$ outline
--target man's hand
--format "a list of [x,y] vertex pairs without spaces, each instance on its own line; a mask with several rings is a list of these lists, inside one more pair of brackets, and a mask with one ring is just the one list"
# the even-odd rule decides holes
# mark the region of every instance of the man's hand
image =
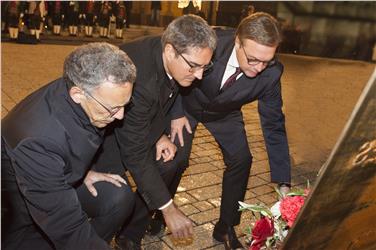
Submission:
[[163,209],[162,211],[166,224],[166,225],[172,233],[173,237],[176,238],[188,238],[192,236],[193,234],[193,228],[191,220],[184,215],[175,205],[173,201],[169,206]]
[[177,150],[177,148],[169,139],[166,135],[162,135],[161,137],[156,144],[156,159],[157,161],[161,159],[162,156],[163,158],[164,163],[173,159]]
[[116,174],[111,174],[96,172],[92,170],[90,170],[87,174],[84,180],[84,183],[91,194],[95,197],[97,196],[97,191],[93,185],[94,183],[102,181],[110,182],[111,183],[118,187],[121,187],[121,183],[127,185],[126,181],[120,176]]
[[184,145],[183,132],[183,128],[185,127],[188,133],[191,134],[192,134],[192,130],[188,120],[184,115],[183,117],[176,119],[172,120],[171,123],[171,141],[174,142],[177,133],[178,137],[181,147],[185,146]]

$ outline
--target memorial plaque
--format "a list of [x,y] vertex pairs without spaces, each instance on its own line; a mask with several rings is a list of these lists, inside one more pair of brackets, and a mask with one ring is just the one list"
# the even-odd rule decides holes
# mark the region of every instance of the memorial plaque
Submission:
[[300,214],[294,225],[290,230],[282,248],[287,250],[294,249],[324,250],[365,249],[376,249],[376,69],[372,75],[356,105],[353,112],[331,154],[319,174],[317,181]]

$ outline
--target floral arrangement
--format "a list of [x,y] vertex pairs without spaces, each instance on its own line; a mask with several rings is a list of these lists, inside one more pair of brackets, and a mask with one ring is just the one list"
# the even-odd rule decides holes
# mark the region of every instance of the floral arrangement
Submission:
[[284,195],[276,188],[276,192],[278,193],[280,199],[270,209],[263,204],[252,205],[239,201],[240,206],[239,211],[250,210],[258,219],[250,229],[247,235],[250,250],[277,249],[281,244],[287,235],[289,229],[293,224],[298,215],[301,208],[304,204],[306,198],[309,192],[309,181],[306,189],[296,189]]

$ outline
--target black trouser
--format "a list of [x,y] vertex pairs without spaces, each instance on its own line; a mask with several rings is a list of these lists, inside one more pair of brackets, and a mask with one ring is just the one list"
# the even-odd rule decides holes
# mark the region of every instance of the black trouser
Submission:
[[[149,210],[141,195],[137,192],[134,212],[129,219],[124,225],[123,230],[119,233],[134,241],[139,242],[144,236],[151,219],[152,211]],[[119,157],[120,153],[119,148],[115,146],[116,144],[116,137],[109,131],[103,144],[103,148],[112,150],[105,150],[101,155],[100,153],[96,163],[96,169],[106,169],[112,173],[117,173],[124,172],[124,168]],[[183,151],[187,149],[186,147],[182,148],[178,146],[178,150],[173,160],[168,162],[163,162],[163,160],[156,162],[156,168],[157,166],[164,182],[171,192],[171,196],[173,197],[176,190],[170,188],[171,184],[174,184],[176,178],[180,180],[180,176],[184,172],[178,167],[183,166],[187,166],[188,162],[182,162],[182,161],[188,153]]]
[[[244,126],[243,118],[241,112],[237,111],[229,115],[222,119],[211,122],[204,122],[203,124],[215,138],[221,149],[226,167],[223,174],[222,191],[220,214],[220,221],[229,226],[234,226],[240,223],[241,212],[238,211],[239,206],[238,201],[243,201],[245,196],[252,160],[252,156],[249,148]],[[169,186],[171,194],[175,194],[185,168],[187,168],[194,135],[198,121],[187,113],[186,116],[189,119],[192,130],[192,134],[188,134],[184,128],[184,144],[186,148],[183,152],[186,153],[179,162],[186,162],[185,166],[179,168],[180,175],[175,178],[173,183]]]
[[[1,169],[2,175],[1,192],[2,206],[1,217],[2,221],[1,225],[2,229],[2,249],[23,249],[27,250],[32,249],[54,249],[53,244],[33,220],[28,211],[24,199],[19,190],[10,161],[6,154],[2,150],[2,160]],[[134,206],[134,195],[129,186],[122,185],[121,189],[107,182],[99,182],[94,184],[98,192],[98,196],[94,197],[90,194],[85,185],[83,184],[76,189],[78,198],[84,211],[90,219],[91,224],[100,237],[109,242],[114,234],[119,230],[123,223],[133,210]]]
[[[134,213],[130,219],[129,223],[126,224],[120,234],[121,234],[134,241],[139,242],[144,236],[148,226],[149,226],[151,218],[153,211],[149,211],[149,210],[146,204],[139,193],[137,193],[136,198],[136,203]],[[162,178],[168,189],[177,177],[178,179],[181,174],[178,171],[178,166],[182,164],[176,164],[181,160],[179,159],[179,150],[174,160],[164,163],[162,160],[158,161],[158,168]],[[170,188],[171,196],[172,198],[176,192],[171,192]]]

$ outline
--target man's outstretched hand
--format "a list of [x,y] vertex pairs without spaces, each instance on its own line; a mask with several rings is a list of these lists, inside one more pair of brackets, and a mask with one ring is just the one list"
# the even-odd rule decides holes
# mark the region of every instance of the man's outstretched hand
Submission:
[[162,211],[166,224],[166,225],[172,233],[173,237],[179,239],[192,237],[193,235],[193,226],[191,220],[184,215],[175,205],[173,201],[169,206],[163,209]]

